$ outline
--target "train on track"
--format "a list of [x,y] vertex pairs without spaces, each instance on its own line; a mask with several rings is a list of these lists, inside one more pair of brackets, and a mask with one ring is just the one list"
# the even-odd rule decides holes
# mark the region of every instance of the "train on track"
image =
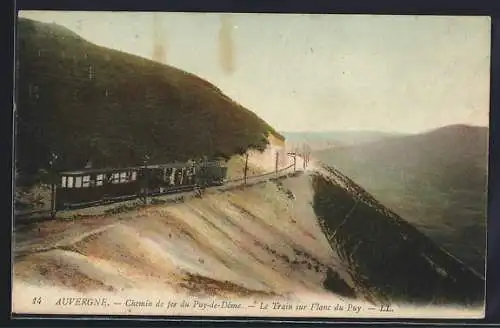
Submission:
[[205,161],[195,162],[191,161],[184,163],[176,163],[157,165],[147,165],[136,167],[132,167],[105,169],[86,169],[75,171],[66,171],[58,173],[58,181],[55,186],[55,210],[62,210],[87,206],[91,204],[97,205],[102,203],[175,193],[215,186],[219,186],[224,184],[227,172],[227,166],[218,161]]

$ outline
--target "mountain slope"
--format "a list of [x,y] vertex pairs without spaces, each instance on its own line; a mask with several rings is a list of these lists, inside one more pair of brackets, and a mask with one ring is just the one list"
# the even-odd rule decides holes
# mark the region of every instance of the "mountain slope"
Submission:
[[[40,286],[46,290],[57,288],[82,292],[147,293],[154,291],[163,295],[196,295],[202,298],[214,296],[295,300],[313,299],[334,302],[356,300],[363,303],[403,305],[482,305],[485,280],[448,254],[413,227],[385,208],[353,182],[334,170],[312,166],[305,174],[242,188],[230,189],[224,192],[209,191],[202,199],[186,199],[184,203],[155,205],[126,212],[71,221],[60,220],[18,227],[15,240],[14,288],[21,292],[25,286]],[[333,316],[332,312],[317,312],[321,316]]]
[[478,271],[484,270],[487,175],[487,156],[488,128],[459,125],[453,125],[434,130],[423,134],[390,138],[371,143],[322,151],[315,153],[316,157],[328,164],[334,166],[368,190],[379,200],[459,257],[471,265]]
[[[346,297],[355,297],[356,293],[337,272],[343,273],[318,224],[307,217],[297,217],[291,200],[284,192],[280,192],[278,184],[270,182],[243,189],[239,188],[223,193],[209,192],[201,199],[190,199],[180,204],[151,206],[125,213],[70,221],[61,220],[17,228],[16,234],[16,258],[14,270],[17,282],[48,287],[55,286],[85,292],[100,291],[160,290],[182,294],[209,296],[213,295],[242,296],[266,296],[311,293],[327,294],[334,293]],[[329,283],[325,288],[326,277]]]
[[484,297],[484,281],[479,274],[473,271],[438,246],[430,239],[421,233],[410,224],[381,204],[365,190],[337,170],[326,167],[327,174],[317,174],[313,176],[313,186],[315,191],[314,209],[333,248],[337,250],[341,259],[355,274],[356,283],[369,293],[373,293],[379,299],[385,299],[389,302],[404,302],[409,300],[416,304],[452,304],[457,303],[480,304]]
[[249,147],[263,149],[267,144],[266,136],[270,132],[277,134],[273,129],[253,113],[226,97],[218,88],[206,81],[184,71],[135,56],[89,43],[74,33],[61,26],[20,18],[18,22],[17,39],[18,62],[17,89],[18,108],[17,151],[18,168],[23,172],[32,173],[47,167],[52,153],[59,155],[56,165],[61,169],[81,168],[89,159],[97,167],[141,164],[146,154],[151,162],[161,162],[208,156],[228,156],[245,151]]

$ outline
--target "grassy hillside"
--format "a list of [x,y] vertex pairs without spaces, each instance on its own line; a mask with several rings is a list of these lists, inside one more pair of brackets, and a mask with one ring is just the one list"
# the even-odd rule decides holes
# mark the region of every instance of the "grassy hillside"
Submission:
[[487,175],[487,152],[488,132],[487,128],[458,125],[453,125],[434,130],[423,134],[390,138],[371,143],[317,152],[315,156],[322,161],[337,168],[363,186],[384,204],[415,225],[422,231],[480,272],[484,271]]
[[57,169],[81,168],[90,159],[96,167],[132,165],[141,163],[145,155],[149,156],[151,163],[196,158],[203,156],[227,156],[243,152],[249,147],[261,149],[267,145],[266,136],[270,131],[277,134],[271,127],[253,113],[225,96],[218,88],[206,81],[184,71],[135,56],[95,45],[88,42],[64,27],[21,18],[18,22],[18,67],[17,84],[18,112],[17,151],[18,169],[24,173],[32,173],[47,167],[51,153],[58,154]]

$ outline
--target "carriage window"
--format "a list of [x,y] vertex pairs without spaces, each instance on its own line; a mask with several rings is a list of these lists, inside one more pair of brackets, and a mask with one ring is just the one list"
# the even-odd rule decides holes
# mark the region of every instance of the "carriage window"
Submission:
[[137,179],[137,171],[136,173],[135,171],[131,173],[131,180],[134,181]]
[[120,182],[119,179],[120,179],[120,175],[119,173],[115,173],[113,174],[112,175],[112,183],[116,184]]
[[75,177],[75,187],[78,188],[82,187],[82,177]]
[[73,188],[73,177],[67,177],[67,187],[69,188]]
[[64,189],[66,186],[67,182],[67,178],[66,176],[62,176],[61,183],[61,185]]
[[90,185],[90,176],[85,176],[84,175],[83,180],[82,186],[85,187],[89,187]]
[[95,77],[95,69],[93,65],[89,65],[88,70],[88,78],[89,80],[93,80]]
[[126,172],[122,172],[121,174],[120,172],[120,182],[127,182],[128,178],[127,180],[127,174]]
[[96,184],[98,186],[102,186],[103,184],[104,176],[103,174],[99,174],[97,175]]

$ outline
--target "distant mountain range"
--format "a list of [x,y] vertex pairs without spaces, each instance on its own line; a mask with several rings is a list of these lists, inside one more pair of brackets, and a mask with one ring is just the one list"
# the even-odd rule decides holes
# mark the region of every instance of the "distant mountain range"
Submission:
[[315,152],[314,156],[324,163],[334,166],[363,186],[384,204],[415,225],[422,231],[480,272],[484,269],[487,186],[488,128],[463,125],[451,125],[416,135],[392,136],[374,141],[329,149]]
[[321,132],[309,131],[303,132],[281,132],[286,138],[287,144],[291,147],[306,144],[314,150],[328,149],[333,147],[348,146],[367,142],[371,142],[395,136],[399,136],[403,134],[386,132],[372,131],[327,131]]

